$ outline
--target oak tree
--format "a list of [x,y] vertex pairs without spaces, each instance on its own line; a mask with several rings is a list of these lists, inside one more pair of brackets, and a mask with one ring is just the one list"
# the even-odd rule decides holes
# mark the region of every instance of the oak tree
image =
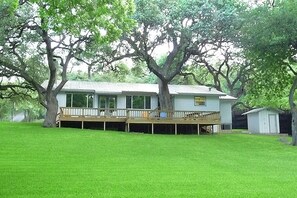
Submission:
[[[38,92],[39,97],[39,101],[46,109],[46,114],[43,126],[48,127],[54,127],[56,123],[56,119],[58,108],[57,95],[67,81],[67,70],[73,59],[83,52],[87,44],[94,41],[98,45],[105,44],[114,41],[124,32],[128,30],[133,23],[131,16],[133,12],[133,2],[130,0],[123,0],[103,1],[95,0],[91,1],[77,0],[4,0],[0,2],[1,27],[0,34],[0,72],[20,78],[27,82],[30,86]],[[42,84],[44,78],[47,79],[47,83]]]
[[[134,59],[144,61],[151,72],[152,72],[159,78],[159,96],[160,108],[163,110],[172,110],[172,101],[169,92],[168,85],[176,75],[180,73],[186,62],[193,56],[204,57],[216,49],[220,48],[221,44],[227,41],[229,32],[234,29],[237,16],[238,4],[231,0],[220,0],[210,1],[192,0],[188,1],[182,0],[154,0],[150,1],[142,0],[136,0],[136,11],[134,17],[138,24],[132,33],[125,35],[122,40],[123,49],[126,57],[133,57]],[[158,61],[161,55],[164,57],[163,61]]]

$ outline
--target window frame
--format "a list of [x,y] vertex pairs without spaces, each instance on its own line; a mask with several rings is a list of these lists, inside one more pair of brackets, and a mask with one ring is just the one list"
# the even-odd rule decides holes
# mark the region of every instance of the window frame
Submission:
[[[94,104],[94,93],[86,92],[66,92],[66,107],[83,108],[93,108]],[[84,106],[73,106],[73,103],[75,99],[74,95],[78,95],[80,94],[85,95],[82,97],[86,97],[86,101],[85,99],[84,104],[85,102]],[[70,106],[69,103],[69,101],[70,102]],[[70,98],[68,98],[69,96]],[[70,99],[70,101],[68,100]],[[91,98],[91,102],[90,100]]]
[[206,106],[207,97],[205,96],[194,96],[194,106]]
[[[151,96],[149,95],[127,95],[126,98],[126,108],[129,109],[142,109],[146,110],[147,109],[151,109]],[[135,108],[134,100],[137,99],[134,97],[142,97],[143,101],[143,108]]]
[[[117,95],[98,95],[98,107],[102,109],[116,109],[117,107]],[[108,107],[110,106],[110,102],[111,98],[114,99],[114,107],[112,108]],[[101,100],[103,96],[105,98],[104,102],[104,106],[105,107],[101,106]]]

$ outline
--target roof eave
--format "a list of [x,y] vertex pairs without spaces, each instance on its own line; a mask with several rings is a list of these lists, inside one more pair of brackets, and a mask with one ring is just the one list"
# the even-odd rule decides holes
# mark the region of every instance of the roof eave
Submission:
[[91,93],[89,92],[94,93],[96,92],[96,91],[92,89],[66,89],[68,88],[60,90],[63,92],[74,92],[87,93]]

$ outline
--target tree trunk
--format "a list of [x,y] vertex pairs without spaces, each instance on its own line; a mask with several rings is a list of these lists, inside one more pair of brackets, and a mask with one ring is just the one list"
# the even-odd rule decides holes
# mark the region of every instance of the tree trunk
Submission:
[[173,109],[172,101],[171,98],[169,91],[168,82],[165,82],[161,80],[159,80],[159,96],[160,110],[167,111],[172,111]]
[[296,107],[293,111],[291,108],[292,118],[292,145],[295,146],[297,145],[297,135],[296,131],[297,127],[297,112]]
[[88,68],[88,74],[87,72],[88,76],[88,80],[91,80],[91,74],[92,70],[91,72],[92,66],[89,65]]
[[294,97],[295,91],[297,87],[297,76],[295,76],[294,81],[290,90],[289,99],[290,108],[292,115],[292,145],[295,146],[297,145],[297,110],[296,105],[294,101]]
[[47,93],[46,98],[46,109],[47,109],[43,125],[45,127],[56,127],[56,119],[58,111],[58,102],[55,95],[54,95],[51,90],[51,93]]

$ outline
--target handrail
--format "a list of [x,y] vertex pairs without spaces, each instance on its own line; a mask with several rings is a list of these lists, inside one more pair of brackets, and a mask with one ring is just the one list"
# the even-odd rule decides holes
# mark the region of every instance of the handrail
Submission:
[[110,108],[88,108],[66,107],[60,107],[60,116],[63,117],[106,117],[120,118],[133,119],[171,119],[169,120],[178,119],[190,120],[193,119],[216,119],[214,120],[220,119],[220,112],[208,111],[164,111],[156,109],[132,109]]

